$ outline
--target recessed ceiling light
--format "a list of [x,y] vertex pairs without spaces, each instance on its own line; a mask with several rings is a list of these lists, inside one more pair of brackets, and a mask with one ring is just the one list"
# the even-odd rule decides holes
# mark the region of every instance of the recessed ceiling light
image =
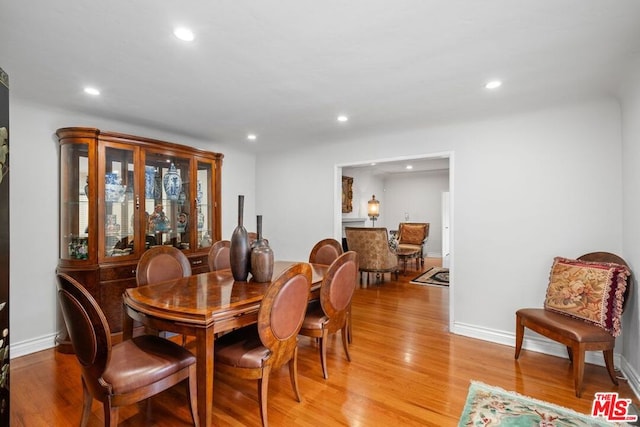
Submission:
[[374,162],[373,162],[369,165],[374,166],[377,164]]
[[100,95],[100,91],[98,89],[91,87],[85,87],[84,90],[85,93],[91,95],[95,96]]
[[337,117],[337,121],[342,122],[347,122],[349,120],[348,116],[344,115],[340,115]]
[[414,167],[411,165],[407,165],[405,168],[408,170],[412,169]]
[[499,88],[502,84],[502,82],[498,80],[494,80],[486,83],[485,86],[486,89],[494,89]]
[[247,139],[251,141],[255,141],[257,139],[257,135],[253,134],[248,134],[247,137]]
[[190,29],[182,27],[181,27],[174,29],[174,35],[179,39],[185,41],[193,41],[195,37],[193,32]]

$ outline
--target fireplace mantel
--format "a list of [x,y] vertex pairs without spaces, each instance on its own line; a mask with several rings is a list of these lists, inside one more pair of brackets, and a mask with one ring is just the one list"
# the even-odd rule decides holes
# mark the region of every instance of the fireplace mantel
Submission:
[[342,234],[344,238],[345,236],[344,228],[347,227],[364,227],[368,218],[342,218]]

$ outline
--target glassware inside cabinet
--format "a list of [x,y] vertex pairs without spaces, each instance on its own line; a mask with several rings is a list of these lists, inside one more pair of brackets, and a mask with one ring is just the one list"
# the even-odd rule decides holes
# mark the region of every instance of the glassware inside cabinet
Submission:
[[136,196],[134,190],[134,160],[133,151],[110,147],[105,148],[105,190],[104,199],[105,203],[104,228],[104,257],[114,257],[130,255],[134,248]]
[[147,153],[145,164],[145,197],[144,201],[146,230],[145,234],[146,248],[156,245],[170,245],[183,249],[189,249],[190,245],[190,221],[189,214],[191,209],[189,183],[189,160],[177,157],[168,157],[162,154]]
[[61,205],[60,214],[60,224],[61,236],[60,259],[85,260],[89,258],[89,199],[88,144],[62,144],[60,161],[65,165],[64,172],[60,178]]
[[197,223],[197,240],[198,248],[208,247],[212,245],[212,237],[214,234],[211,228],[213,211],[211,190],[212,188],[212,167],[211,163],[198,161],[197,166],[197,172],[196,195],[195,199],[196,203]]

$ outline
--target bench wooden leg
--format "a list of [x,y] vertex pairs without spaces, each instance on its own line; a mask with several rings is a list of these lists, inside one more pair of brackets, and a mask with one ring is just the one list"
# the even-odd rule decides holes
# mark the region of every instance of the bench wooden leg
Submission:
[[585,353],[585,349],[583,344],[577,343],[572,346],[573,362],[573,371],[574,377],[575,393],[577,397],[581,397],[584,372]]
[[613,358],[613,349],[609,349],[611,350],[604,350],[603,353],[604,358],[607,369],[610,377],[612,381],[615,385],[618,385],[618,379],[615,373]]
[[519,317],[516,313],[516,336],[515,355],[515,359],[518,359],[520,354],[523,342],[524,331],[525,327],[524,326],[521,322],[520,315]]

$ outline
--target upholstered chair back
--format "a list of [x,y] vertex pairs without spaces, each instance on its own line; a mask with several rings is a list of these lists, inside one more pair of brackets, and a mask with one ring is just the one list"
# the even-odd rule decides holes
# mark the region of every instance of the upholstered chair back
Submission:
[[164,245],[162,246],[155,246],[144,252],[139,261],[137,266],[136,279],[138,286],[191,276],[192,272],[190,262],[184,253],[180,250],[171,246]]
[[429,234],[429,223],[400,223],[398,233],[399,231],[398,242],[399,244],[422,245],[427,238]]
[[398,263],[397,256],[393,253],[389,247],[387,229],[380,227],[345,227],[348,249],[359,254],[359,267],[361,271],[389,271],[397,269]]
[[319,241],[314,247],[313,247],[309,256],[309,262],[318,264],[331,265],[343,252],[342,245],[337,240],[330,238]]
[[208,255],[208,265],[210,271],[215,271],[223,269],[230,269],[230,240],[222,240],[214,243],[210,249]]

